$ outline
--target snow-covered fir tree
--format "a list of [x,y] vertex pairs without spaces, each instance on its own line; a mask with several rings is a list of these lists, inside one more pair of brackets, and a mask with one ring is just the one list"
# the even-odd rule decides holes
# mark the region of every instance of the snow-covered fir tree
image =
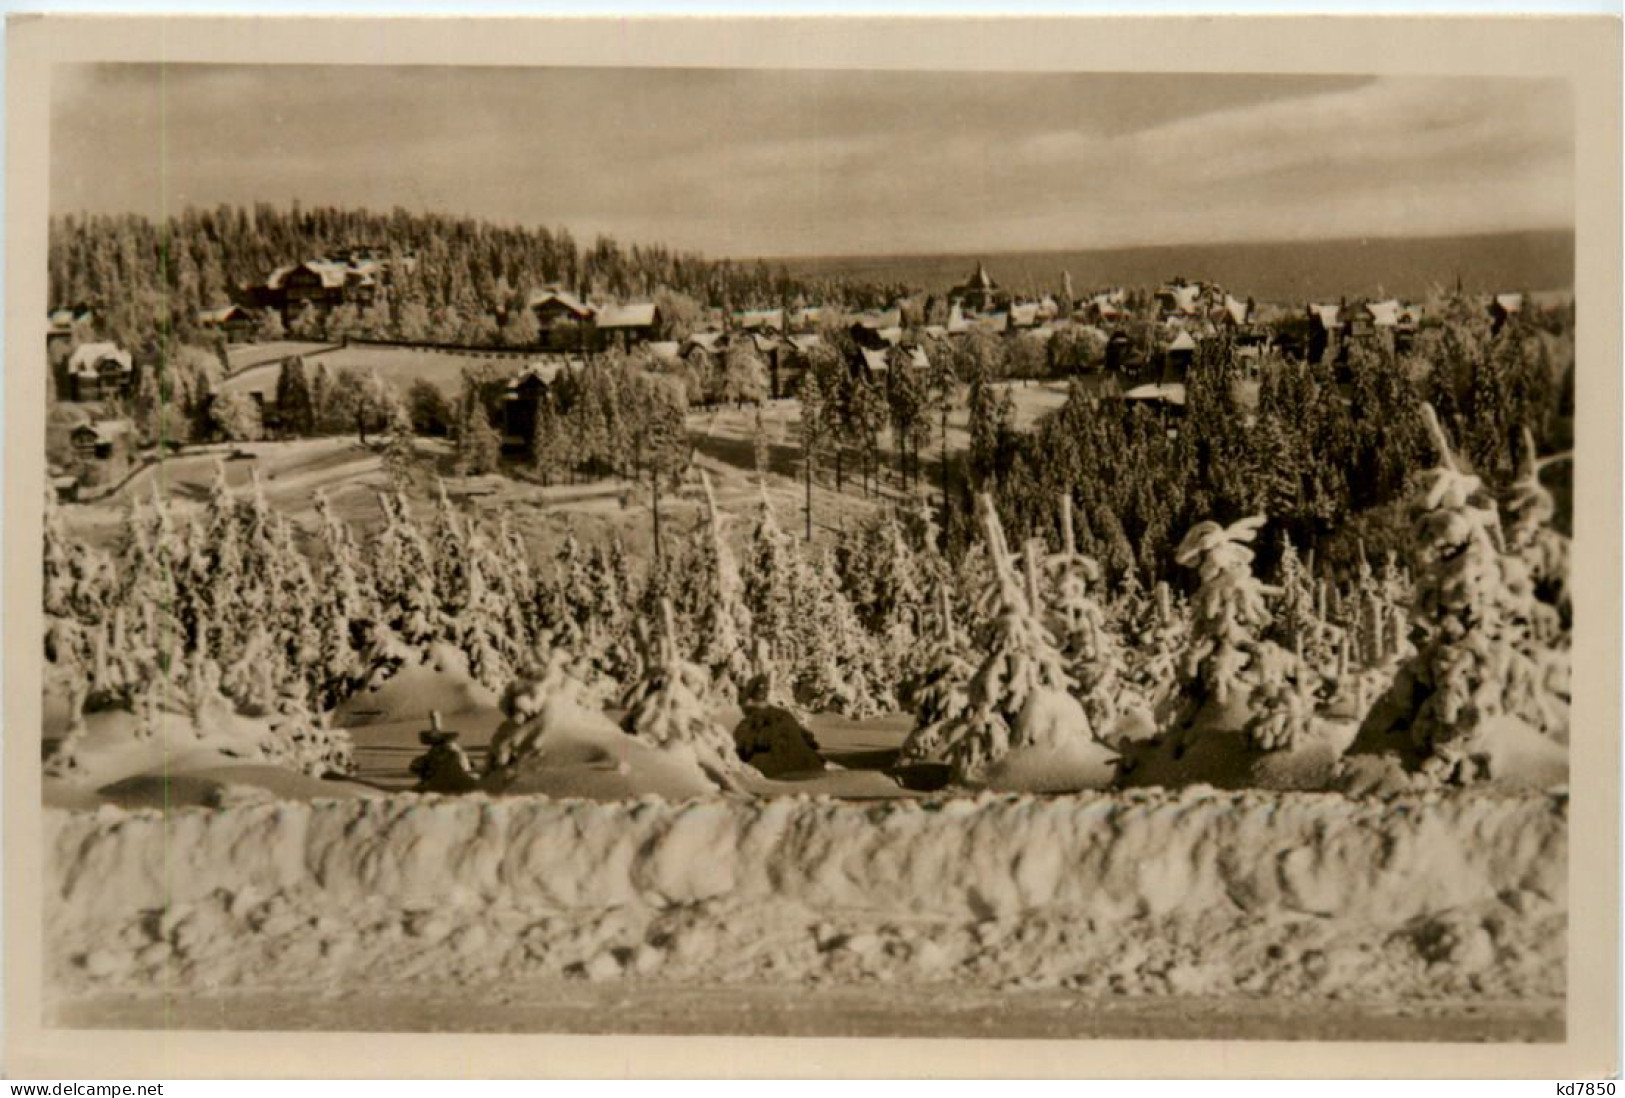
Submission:
[[625,697],[626,713],[621,726],[627,732],[663,750],[686,750],[692,752],[707,775],[720,786],[732,786],[743,769],[731,734],[714,719],[708,702],[712,684],[704,668],[683,658],[675,639],[675,618],[669,601],[662,601],[655,656],[647,661],[643,675]]
[[678,599],[695,645],[693,657],[712,677],[720,697],[732,700],[751,677],[749,641],[752,631],[749,610],[744,601],[738,566],[724,530],[726,517],[719,507],[708,476],[701,470],[700,476],[704,497],[704,508],[699,522],[689,541]]
[[926,655],[918,681],[909,686],[914,708],[914,725],[902,746],[900,757],[912,761],[936,760],[944,749],[944,731],[963,715],[969,704],[969,682],[976,670],[968,658],[970,651],[969,639],[955,623],[949,589],[944,585],[938,589],[938,609],[934,619],[934,631],[926,640]]
[[1264,750],[1291,747],[1308,732],[1313,706],[1306,701],[1312,686],[1293,654],[1264,638],[1272,620],[1267,600],[1271,591],[1252,574],[1253,551],[1249,546],[1267,519],[1257,514],[1226,527],[1207,520],[1190,529],[1175,554],[1179,564],[1196,569],[1202,583],[1192,602],[1190,638],[1181,669],[1181,707],[1176,726],[1183,735],[1200,735],[1210,731],[1245,731],[1257,748]]
[[375,604],[382,615],[377,623],[408,648],[419,648],[431,642],[437,634],[441,613],[435,586],[435,563],[430,546],[411,515],[407,499],[398,492],[383,492],[378,498],[386,522],[369,545]]
[[1512,717],[1539,734],[1567,737],[1568,708],[1561,681],[1549,674],[1540,657],[1549,649],[1532,632],[1540,616],[1528,562],[1505,546],[1497,510],[1478,477],[1462,467],[1430,406],[1423,408],[1439,463],[1430,471],[1414,524],[1418,550],[1413,622],[1423,642],[1395,680],[1391,710],[1408,722],[1413,742],[1431,755],[1423,769],[1444,780],[1466,782],[1489,776],[1495,753],[1481,737],[1498,719]]
[[1061,550],[1044,556],[1043,566],[1050,622],[1093,727],[1102,731],[1112,726],[1126,704],[1143,703],[1126,677],[1127,665],[1120,640],[1112,629],[1108,613],[1093,591],[1102,584],[1103,572],[1096,560],[1079,551],[1076,540],[1071,495],[1063,494],[1060,500]]
[[365,679],[364,646],[381,611],[374,603],[370,583],[365,582],[366,567],[350,528],[338,518],[324,492],[317,491],[315,498],[319,560],[316,568],[315,601],[313,611],[318,653],[315,662],[305,669],[315,707],[328,710],[349,695]]
[[968,707],[944,728],[945,755],[955,782],[973,784],[986,780],[989,769],[1017,748],[1037,748],[1086,750],[1093,746],[1104,760],[1111,754],[1093,742],[1088,717],[1071,692],[1075,687],[1053,638],[1042,621],[1037,552],[1030,550],[1024,567],[1011,552],[990,496],[977,497],[984,538],[997,589],[993,615],[979,631],[977,646],[984,656],[968,685]]
[[1554,495],[1540,480],[1540,473],[1551,465],[1572,459],[1568,452],[1539,457],[1532,434],[1526,426],[1523,431],[1523,451],[1519,471],[1505,506],[1508,517],[1506,539],[1508,548],[1525,562],[1538,601],[1552,612],[1537,611],[1536,633],[1553,644],[1565,639],[1572,613],[1569,583],[1571,540],[1552,525],[1557,511]]

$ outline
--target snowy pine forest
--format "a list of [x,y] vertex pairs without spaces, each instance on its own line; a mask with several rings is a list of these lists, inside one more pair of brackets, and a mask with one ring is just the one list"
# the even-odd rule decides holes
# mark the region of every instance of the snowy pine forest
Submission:
[[[1429,403],[1416,403],[1428,461],[1401,474],[1384,541],[1358,544],[1351,568],[1318,566],[1267,511],[1194,522],[1174,539],[1170,575],[1095,555],[1118,518],[1101,506],[1114,485],[1088,479],[1060,493],[1020,481],[1019,470],[978,469],[974,429],[959,542],[943,536],[941,498],[915,493],[815,550],[768,499],[741,514],[722,510],[703,471],[681,489],[699,501],[699,519],[654,560],[634,560],[619,542],[529,545],[502,514],[475,514],[436,484],[425,516],[398,485],[379,492],[377,528],[358,534],[318,496],[314,529],[299,528],[271,507],[258,481],[234,492],[222,469],[202,506],[180,508],[158,491],[127,506],[116,548],[100,550],[70,534],[63,506],[48,498],[44,539],[46,693],[65,730],[44,761],[51,782],[85,786],[193,748],[328,779],[355,773],[352,735],[334,715],[350,699],[426,668],[490,693],[505,715],[482,770],[460,752],[424,789],[522,793],[527,767],[546,767],[551,743],[585,735],[622,765],[661,767],[658,789],[749,794],[757,778],[787,774],[786,752],[821,769],[810,717],[904,715],[912,727],[888,773],[900,788],[1054,792],[1144,784],[1398,792],[1441,785],[1561,785],[1567,766],[1570,620],[1567,537],[1556,528],[1557,502],[1540,473],[1567,455],[1539,453],[1527,424],[1504,435],[1511,475],[1487,484]],[[1076,397],[1037,434],[1088,415],[1094,398]],[[1010,538],[1010,514],[1034,536]]]

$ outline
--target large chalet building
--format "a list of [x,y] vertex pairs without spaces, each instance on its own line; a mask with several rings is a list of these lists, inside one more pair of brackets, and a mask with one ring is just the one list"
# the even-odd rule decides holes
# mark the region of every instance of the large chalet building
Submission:
[[295,319],[307,304],[323,312],[347,304],[365,307],[375,302],[385,263],[375,258],[337,258],[319,257],[274,269],[262,283],[248,288],[246,295],[252,307],[277,310],[286,322]]
[[613,346],[626,350],[653,340],[657,335],[661,321],[658,307],[651,302],[593,305],[559,287],[547,287],[531,295],[528,305],[535,316],[541,333],[539,341],[542,349],[560,353],[604,351]]

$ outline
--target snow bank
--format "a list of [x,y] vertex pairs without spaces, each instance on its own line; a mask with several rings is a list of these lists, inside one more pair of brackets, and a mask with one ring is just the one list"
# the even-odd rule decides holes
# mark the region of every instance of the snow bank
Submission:
[[599,804],[536,799],[414,798],[253,805],[223,811],[47,813],[53,918],[72,923],[201,899],[221,889],[316,893],[338,905],[365,898],[437,903],[453,893],[546,909],[691,903],[728,895],[741,900],[792,900],[815,907],[979,915],[1056,908],[1105,919],[1183,911],[1291,912],[1394,922],[1521,891],[1561,904],[1566,893],[1566,799],[1449,796],[1355,803],[1332,795],[1227,795],[1194,790],[1180,797],[1127,795],[854,804],[800,799]]
[[1561,996],[1565,985],[1566,800],[1474,794],[1358,802],[1327,795],[1186,794],[1149,794],[860,804],[800,798],[615,803],[472,797],[246,804],[213,811],[48,813],[47,964],[53,986],[71,994],[160,989],[378,987],[562,980],[655,980],[686,985],[880,982],[948,988],[1066,987],[1086,995],[1240,995],[1365,997],[1380,1001]]

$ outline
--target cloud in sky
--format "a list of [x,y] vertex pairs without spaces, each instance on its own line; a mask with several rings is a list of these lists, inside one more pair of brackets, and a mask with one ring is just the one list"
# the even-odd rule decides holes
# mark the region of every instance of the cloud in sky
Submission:
[[60,67],[53,76],[51,185],[54,212],[175,212],[189,204],[273,202],[434,210],[697,249],[716,256],[984,251],[1363,236],[1400,236],[1573,226],[1573,107],[1568,83],[1507,78],[955,73],[870,71],[98,65]]

